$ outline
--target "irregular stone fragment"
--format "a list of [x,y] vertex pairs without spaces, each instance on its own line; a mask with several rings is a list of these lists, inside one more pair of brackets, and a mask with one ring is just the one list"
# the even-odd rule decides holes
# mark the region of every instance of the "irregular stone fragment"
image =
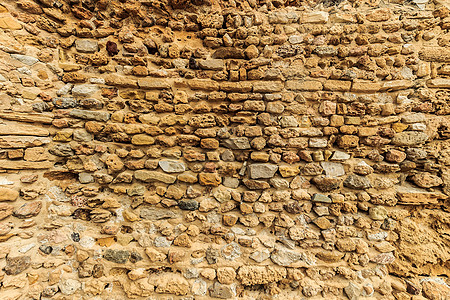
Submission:
[[28,268],[31,264],[31,259],[29,256],[25,256],[11,257],[8,256],[6,259],[6,265],[4,269],[5,273],[8,275],[16,275],[22,272]]
[[360,190],[367,189],[372,187],[372,185],[370,181],[367,177],[359,176],[360,175],[350,174],[344,181],[344,186],[350,188]]
[[77,118],[88,120],[92,120],[105,122],[109,120],[110,118],[110,113],[101,111],[95,111],[83,110],[75,109],[70,112],[70,116]]
[[254,179],[258,179],[262,178],[266,179],[268,178],[272,178],[278,169],[278,165],[266,164],[252,164],[249,166],[250,178]]
[[185,164],[179,161],[169,160],[161,160],[160,162],[159,160],[159,165],[164,172],[172,173],[176,173],[183,172],[186,170]]
[[130,255],[129,251],[123,250],[117,250],[107,249],[103,255],[103,258],[107,260],[115,263],[124,264],[127,262],[130,256]]
[[38,215],[41,210],[42,206],[42,202],[40,201],[34,201],[36,202],[31,202],[23,204],[23,205],[16,209],[13,213],[14,216],[21,219],[24,219],[32,217]]
[[251,285],[264,284],[281,281],[283,279],[287,277],[287,272],[285,268],[276,266],[242,266],[238,269],[237,276],[238,280],[244,285],[249,286]]
[[145,207],[140,210],[140,216],[141,218],[153,221],[164,219],[171,219],[179,217],[177,214],[169,210]]
[[241,137],[237,138],[232,138],[221,141],[223,147],[232,149],[241,150],[250,149],[250,144],[248,138],[244,137]]
[[77,280],[72,279],[68,279],[63,281],[58,285],[62,294],[67,295],[71,295],[75,293],[78,289],[81,289],[81,282]]

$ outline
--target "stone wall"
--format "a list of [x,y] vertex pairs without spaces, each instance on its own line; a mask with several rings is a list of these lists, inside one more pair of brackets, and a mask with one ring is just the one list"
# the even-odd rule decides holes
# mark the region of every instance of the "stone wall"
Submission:
[[96,0],[3,0],[0,9],[0,299],[304,299],[450,299],[450,201],[450,32],[449,2],[445,1],[344,1],[228,0]]

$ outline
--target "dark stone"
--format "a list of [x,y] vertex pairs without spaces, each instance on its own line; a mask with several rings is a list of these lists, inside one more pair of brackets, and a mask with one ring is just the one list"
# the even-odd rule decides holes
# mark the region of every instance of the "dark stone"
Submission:
[[116,43],[111,41],[108,41],[106,44],[106,49],[109,55],[112,56],[113,56],[119,53],[119,51]]
[[71,237],[74,242],[78,242],[80,241],[80,237],[79,233],[73,232],[71,235]]
[[30,266],[31,262],[31,258],[28,256],[21,256],[17,257],[13,257],[15,258],[7,257],[6,260],[6,265],[4,269],[5,273],[8,275],[16,275],[22,272],[28,268]]
[[344,182],[344,186],[349,188],[354,189],[360,190],[367,189],[372,187],[371,183],[369,179],[363,176],[356,175],[352,174],[347,177]]
[[199,67],[198,68],[198,64],[197,62],[193,56],[192,55],[189,59],[189,68],[192,69],[198,69]]
[[312,179],[312,181],[316,186],[318,189],[324,192],[329,192],[335,190],[339,188],[342,181],[341,179],[333,177],[329,177],[324,175],[318,175]]
[[53,148],[49,149],[49,152],[54,155],[56,156],[65,157],[73,156],[74,154],[73,150],[71,149],[70,145],[66,144],[55,144]]
[[93,272],[92,274],[94,278],[99,278],[103,276],[104,274],[104,266],[101,264],[95,264],[93,268]]
[[230,287],[226,285],[221,284],[217,282],[215,282],[213,286],[210,289],[210,296],[215,298],[228,299],[233,297],[233,293]]
[[219,254],[218,250],[214,249],[210,247],[206,250],[206,259],[208,263],[209,264],[213,264],[217,263],[218,258]]
[[108,249],[103,256],[106,260],[120,264],[125,264],[128,260],[130,256],[130,252],[125,250],[114,250]]
[[237,48],[231,47],[223,47],[225,48],[221,48],[217,49],[212,55],[212,58],[223,59],[232,59],[230,58],[239,59],[244,59],[245,57],[243,50]]
[[185,210],[193,211],[198,210],[199,206],[199,204],[197,201],[193,200],[183,200],[178,202],[178,205],[180,209]]
[[50,254],[52,252],[53,248],[50,246],[45,245],[41,245],[39,248],[40,251],[45,254]]
[[139,253],[135,252],[131,252],[130,257],[130,262],[135,263],[142,260],[143,258]]
[[304,211],[301,204],[297,202],[292,202],[284,205],[284,209],[289,213],[294,214],[298,214]]

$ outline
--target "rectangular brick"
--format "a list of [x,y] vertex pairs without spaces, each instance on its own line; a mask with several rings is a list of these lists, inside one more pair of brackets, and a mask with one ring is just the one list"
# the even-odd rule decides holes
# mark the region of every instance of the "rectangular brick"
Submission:
[[356,92],[373,93],[377,92],[382,88],[382,84],[378,82],[364,81],[356,81],[352,83],[351,91]]
[[335,91],[339,91],[343,92],[350,91],[351,86],[352,82],[351,81],[331,80],[327,80],[324,84],[324,90]]
[[193,90],[197,90],[214,91],[218,91],[219,89],[219,83],[215,81],[209,80],[197,80],[193,79],[195,80],[189,80],[186,82],[189,87]]
[[227,92],[244,93],[250,92],[252,89],[252,84],[249,82],[221,82],[220,85],[220,90]]
[[281,91],[284,87],[284,86],[283,82],[265,81],[255,81],[257,82],[253,82],[253,92],[266,93],[270,93],[277,92]]
[[433,62],[450,62],[450,49],[447,48],[431,47],[427,48],[425,48],[419,52],[419,57],[421,60]]
[[139,87],[143,89],[154,89],[158,90],[165,89],[169,89],[170,87],[169,83],[167,81],[159,79],[151,78],[142,78],[144,79],[139,79],[138,82]]
[[427,86],[431,88],[450,88],[450,79],[446,78],[434,78],[436,79],[431,79],[427,81]]
[[396,80],[392,81],[388,81],[384,82],[382,87],[381,90],[384,91],[390,91],[401,90],[410,88],[413,84],[413,81],[407,80]]
[[290,90],[303,91],[319,91],[323,89],[323,86],[321,82],[315,80],[303,81],[296,80],[286,81],[286,89]]

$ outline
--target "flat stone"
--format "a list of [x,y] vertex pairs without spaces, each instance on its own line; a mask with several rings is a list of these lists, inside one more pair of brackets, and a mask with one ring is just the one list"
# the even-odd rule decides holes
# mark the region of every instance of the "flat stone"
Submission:
[[344,181],[344,186],[353,189],[361,190],[371,188],[372,186],[370,180],[366,177],[353,174],[350,174]]
[[48,169],[52,167],[53,167],[53,162],[47,161],[38,162],[22,161],[1,160],[0,161],[0,169],[14,170],[31,169]]
[[271,254],[271,259],[274,264],[281,266],[289,266],[294,263],[296,263],[300,261],[305,261],[304,253],[300,253],[296,251],[288,250],[284,248],[280,247],[276,248]]
[[165,209],[151,208],[145,207],[140,210],[140,216],[141,218],[154,221],[164,219],[171,219],[180,217],[179,215],[169,210]]
[[0,136],[0,148],[5,148],[3,149],[12,148],[24,148],[41,146],[45,144],[47,144],[51,142],[50,138],[43,137],[27,136]]
[[444,78],[434,78],[436,79],[431,79],[427,81],[427,86],[431,88],[450,88],[450,79]]
[[414,205],[433,204],[437,204],[439,199],[447,199],[447,196],[439,192],[428,192],[427,190],[410,187],[404,186],[397,186],[397,196],[399,200],[399,204]]
[[237,273],[237,277],[243,285],[248,286],[262,284],[266,284],[274,282],[278,282],[286,278],[287,274],[286,268],[277,266],[261,266],[257,265],[253,266],[247,265],[243,265],[238,269]]
[[0,187],[0,201],[15,201],[19,196],[19,192],[13,189],[8,188]]
[[340,151],[335,151],[331,157],[330,156],[330,160],[337,161],[347,160],[350,159],[351,156],[348,154],[344,152]]
[[8,275],[15,275],[19,274],[28,268],[31,264],[31,258],[28,256],[24,256],[12,257],[8,256],[6,259],[6,265],[4,269],[5,273]]
[[25,55],[17,54],[11,54],[11,57],[27,65],[31,66],[33,65],[39,61],[40,60],[34,57]]
[[77,51],[87,53],[93,53],[98,51],[98,42],[94,40],[84,39],[79,39],[75,41],[75,46]]
[[40,201],[37,201],[33,202],[29,202],[24,204],[15,210],[13,213],[14,216],[21,219],[24,219],[32,217],[37,216],[41,210],[42,206],[42,202]]
[[332,201],[328,196],[321,194],[315,193],[317,194],[313,194],[312,199],[312,201],[317,202],[328,203],[332,203]]
[[329,162],[322,162],[320,163],[324,171],[327,176],[336,177],[345,175],[345,171],[343,165],[339,163]]
[[450,49],[449,49],[445,47],[426,47],[419,51],[419,57],[421,60],[435,62],[450,62]]
[[184,172],[186,169],[186,167],[184,163],[180,161],[170,160],[161,160],[160,162],[159,160],[159,165],[164,172],[171,173],[175,173]]
[[405,132],[396,133],[393,138],[392,140],[392,144],[400,146],[413,146],[425,143],[428,139],[429,138],[427,134],[422,132],[412,131],[403,131]]
[[271,81],[257,81],[253,83],[253,92],[258,93],[272,93],[281,91],[284,87],[284,83],[283,82]]
[[224,61],[221,59],[207,59],[205,60],[197,60],[198,64],[201,69],[210,70],[216,70],[218,71],[223,69],[224,67]]
[[146,182],[150,182],[157,181],[169,184],[175,182],[176,180],[176,176],[171,175],[163,173],[156,171],[139,170],[134,173],[134,177],[138,180],[140,180]]
[[315,12],[311,12],[302,14],[301,21],[301,23],[307,23],[324,24],[328,22],[329,14],[328,12],[321,11],[317,11]]
[[143,78],[138,80],[138,84],[140,88],[145,89],[154,89],[158,90],[165,89],[169,89],[170,87],[169,83],[166,81],[161,79],[149,78]]
[[253,164],[249,165],[250,178],[254,179],[258,179],[262,178],[266,179],[271,178],[274,176],[278,169],[278,165],[268,164]]
[[223,147],[237,150],[241,150],[250,149],[250,144],[248,138],[244,137],[238,137],[234,138],[231,138],[221,141]]
[[85,110],[75,109],[70,112],[70,116],[77,118],[88,120],[92,120],[105,122],[109,120],[111,115],[109,112],[101,111],[93,111]]
[[44,137],[49,135],[49,131],[46,129],[39,126],[28,125],[9,122],[5,122],[5,123],[0,124],[0,135],[11,135],[32,136],[42,136]]
[[75,85],[72,89],[72,95],[75,96],[80,96],[84,97],[86,96],[90,96],[99,90],[98,86],[93,84],[83,84],[79,85]]

